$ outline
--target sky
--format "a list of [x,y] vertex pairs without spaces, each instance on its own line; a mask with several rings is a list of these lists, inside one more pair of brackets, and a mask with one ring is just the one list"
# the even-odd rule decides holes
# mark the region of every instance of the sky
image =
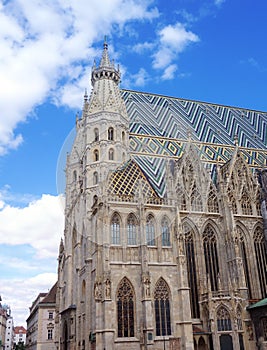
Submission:
[[90,73],[95,59],[98,64],[102,52],[104,36],[107,35],[110,56],[119,65],[122,73],[121,88],[147,92],[263,111],[267,112],[267,48],[266,44],[267,24],[266,18],[267,2],[250,0],[82,0],[0,0],[0,253],[0,292],[2,303],[10,305],[15,324],[25,326],[31,304],[40,292],[47,292],[56,281],[58,248],[64,229],[64,181],[60,175],[65,162],[66,151],[70,146],[70,141],[74,133],[75,115],[81,111],[85,89],[91,92]]

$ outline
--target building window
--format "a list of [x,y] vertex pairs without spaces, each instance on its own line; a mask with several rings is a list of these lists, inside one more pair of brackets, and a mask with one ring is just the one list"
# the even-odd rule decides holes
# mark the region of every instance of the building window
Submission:
[[215,234],[210,224],[208,224],[205,229],[203,235],[203,243],[205,262],[206,268],[206,272],[209,277],[210,282],[212,291],[217,291],[218,289],[218,282],[219,266],[218,261],[217,246]]
[[201,196],[199,192],[195,187],[192,192],[191,197],[191,207],[192,211],[203,211],[203,208]]
[[154,295],[155,316],[156,328],[156,336],[160,336],[171,335],[171,331],[170,310],[170,295],[169,288],[167,284],[163,278],[160,278],[156,284]]
[[94,150],[94,161],[99,161],[99,151],[98,150]]
[[47,332],[48,336],[48,340],[52,340],[53,338],[53,330],[52,329],[48,329],[48,334]]
[[120,244],[120,223],[119,216],[118,214],[114,214],[111,221],[111,243],[114,244]]
[[243,328],[242,323],[242,310],[240,306],[238,306],[236,314],[237,324],[237,328],[240,332]]
[[147,218],[146,223],[146,235],[147,245],[150,246],[155,246],[155,232],[154,221],[154,217],[151,215],[150,214]]
[[94,130],[94,140],[95,142],[99,141],[99,131],[96,127]]
[[231,331],[232,329],[231,321],[229,312],[225,309],[227,308],[221,306],[218,310],[217,313],[217,327],[218,331]]
[[114,130],[111,126],[108,130],[108,140],[113,141],[114,139]]
[[267,260],[266,256],[267,256],[266,248],[264,240],[263,233],[262,229],[258,227],[255,231],[254,236],[254,246],[256,254],[256,258],[257,264],[258,274],[262,298],[266,298],[267,296]]
[[127,222],[127,241],[128,245],[136,245],[137,243],[137,237],[136,226],[137,228],[136,221],[137,221],[134,215],[132,214],[131,213],[128,217]]
[[162,220],[161,226],[162,240],[162,246],[170,246],[170,224],[166,217]]
[[49,312],[48,314],[48,318],[49,320],[53,319],[53,312]]
[[214,190],[212,188],[209,192],[208,199],[208,212],[217,213],[219,212],[219,208],[217,196]]
[[99,173],[95,172],[93,174],[93,185],[94,185],[98,184],[98,174]]
[[246,285],[248,289],[248,297],[251,298],[252,298],[252,294],[250,278],[248,261],[247,256],[246,249],[243,232],[240,227],[237,227],[238,237],[238,241],[239,249],[243,264],[244,269],[244,273],[246,282]]
[[252,210],[251,201],[249,197],[246,193],[243,193],[241,198],[241,202],[242,214],[245,215],[252,215]]
[[109,149],[109,154],[108,152],[109,156],[109,160],[114,160],[114,150],[113,149]]
[[190,225],[185,224],[183,227],[184,236],[185,240],[185,246],[186,256],[188,275],[188,280],[190,291],[191,313],[192,318],[199,318],[200,316],[199,303],[197,281],[197,276],[195,260],[195,255],[194,251],[195,249],[194,245],[193,232],[192,228],[188,226]]
[[118,288],[117,297],[117,314],[118,320],[117,324],[118,328],[118,337],[134,337],[134,320],[135,316],[134,307],[134,291],[132,286],[128,279],[125,276],[120,283]]

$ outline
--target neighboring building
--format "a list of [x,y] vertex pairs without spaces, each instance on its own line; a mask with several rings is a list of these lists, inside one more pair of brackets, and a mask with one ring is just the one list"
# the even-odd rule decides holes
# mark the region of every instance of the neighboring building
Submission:
[[8,317],[9,307],[6,305],[2,305],[1,302],[2,300],[0,295],[0,350],[5,349],[6,333],[7,321]]
[[22,326],[16,326],[14,329],[14,343],[15,345],[22,344],[26,345],[26,333],[27,333],[26,329]]
[[57,284],[55,284],[48,293],[40,293],[33,303],[30,309],[30,314],[27,320],[27,328],[26,345],[26,349],[33,350],[55,350],[56,348],[54,341],[55,314],[56,296]]
[[14,333],[14,325],[13,318],[10,313],[7,319],[6,327],[5,344],[5,350],[9,350],[13,349]]
[[93,88],[90,98],[85,93],[82,117],[76,120],[76,136],[71,152],[67,155],[66,176],[66,200],[64,241],[60,243],[58,275],[57,314],[56,321],[57,345],[60,350],[100,350],[145,349],[252,350],[257,348],[257,340],[264,347],[264,339],[258,339],[247,307],[267,296],[266,249],[264,234],[266,207],[257,173],[267,165],[267,113],[238,108],[119,89],[120,73],[109,60],[107,43],[105,43],[100,65],[93,67],[91,80]]

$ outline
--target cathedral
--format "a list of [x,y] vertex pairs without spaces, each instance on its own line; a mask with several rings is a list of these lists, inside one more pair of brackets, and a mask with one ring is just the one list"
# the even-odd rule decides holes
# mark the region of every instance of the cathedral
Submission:
[[66,195],[64,237],[60,244],[58,262],[58,284],[56,310],[57,348],[61,350],[168,350],[236,350],[267,349],[267,264],[266,253],[267,217],[266,212],[267,166],[267,113],[171,97],[120,89],[120,71],[109,58],[108,46],[105,41],[101,61],[93,66],[91,76],[92,90],[89,97],[85,92],[82,113],[76,120],[76,134],[72,149],[66,160]]

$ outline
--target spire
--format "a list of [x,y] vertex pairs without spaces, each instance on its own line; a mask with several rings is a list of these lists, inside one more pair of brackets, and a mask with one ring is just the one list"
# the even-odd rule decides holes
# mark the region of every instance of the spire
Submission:
[[105,36],[104,39],[103,50],[102,57],[100,65],[100,67],[109,67],[111,66],[109,57],[108,52],[107,36]]
[[94,86],[95,82],[104,79],[112,80],[113,81],[118,85],[120,81],[120,73],[119,68],[117,71],[114,67],[114,62],[111,63],[109,58],[108,51],[108,47],[106,35],[105,37],[103,47],[103,51],[101,61],[99,67],[96,66],[95,63],[92,69],[91,81],[93,86]]

